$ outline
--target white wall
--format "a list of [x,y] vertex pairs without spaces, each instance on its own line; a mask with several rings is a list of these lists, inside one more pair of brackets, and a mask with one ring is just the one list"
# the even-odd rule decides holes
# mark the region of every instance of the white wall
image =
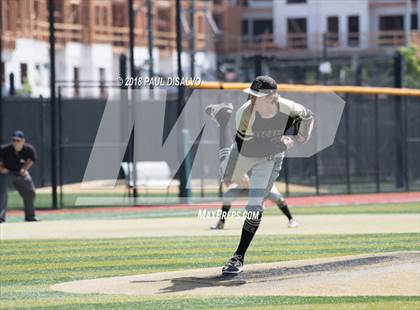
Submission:
[[200,77],[200,78],[209,80],[210,79],[215,79],[217,78],[216,73],[216,55],[213,53],[197,52],[195,55],[195,77]]
[[[287,47],[287,18],[306,18],[307,22],[308,42],[309,48],[321,47],[321,45],[315,46],[316,41],[321,42],[322,35],[326,30],[328,16],[339,16],[340,46],[346,46],[347,30],[347,20],[348,16],[355,15],[359,15],[359,32],[369,32],[369,26],[368,22],[369,18],[369,0],[343,0],[339,1],[323,0],[309,0],[304,4],[287,4],[287,0],[277,0],[273,2],[273,22],[275,38],[275,42],[282,47]],[[365,46],[364,38],[361,38],[361,47]]]
[[[195,52],[195,77],[208,78],[213,78],[216,70],[216,55],[213,53],[199,52]],[[160,56],[161,68],[160,73],[165,76],[177,76],[177,55],[174,50],[169,56]],[[189,77],[190,73],[190,56],[188,52],[183,52],[181,55],[182,68],[184,76]]]
[[[49,53],[48,44],[45,42],[35,41],[31,39],[16,39],[16,48],[12,51],[3,51],[3,60],[5,63],[5,90],[8,94],[9,86],[9,77],[10,73],[14,73],[15,79],[15,89],[18,90],[23,86],[20,78],[21,74],[20,69],[20,64],[23,63],[27,64],[27,71],[28,81],[32,89],[32,96],[37,97],[41,95],[45,96],[49,96]],[[40,70],[35,70],[37,65]]]
[[[86,45],[75,42],[70,42],[65,45],[63,49],[58,49],[56,59],[56,80],[73,81],[74,77],[73,75],[74,67],[79,67],[79,81],[92,81],[97,83],[100,79],[99,72],[100,67],[105,69],[105,80],[108,81],[115,78],[112,46],[105,44],[98,44]],[[89,88],[80,87],[80,96],[98,96],[100,93],[99,87]],[[74,88],[63,88],[62,94],[65,96],[70,96],[74,95]]]
[[[148,60],[149,62],[149,55],[147,47],[135,47],[134,50],[135,66],[141,68],[143,75],[147,75],[147,74],[149,67]],[[159,51],[157,48],[153,48],[152,52],[153,56],[153,65],[154,73],[159,72],[160,65],[159,56]],[[127,58],[127,61],[129,61],[129,58]]]
[[[107,81],[115,80],[118,72],[118,68],[113,69],[113,53],[112,46],[108,44],[92,44],[89,49],[91,56],[91,61],[90,65],[86,63],[85,67],[88,68],[90,79],[94,81],[100,81],[100,76],[99,71],[100,67],[105,69],[105,75],[104,80]],[[92,95],[99,95],[100,91],[99,88],[93,91]]]
[[[56,80],[63,81],[73,81],[74,67],[79,67],[79,81],[91,81],[98,85],[100,79],[99,68],[105,68],[105,81],[117,81],[120,74],[119,69],[119,54],[113,52],[112,46],[107,44],[98,44],[86,45],[74,42],[68,42],[64,47],[56,49]],[[20,63],[26,63],[29,83],[32,89],[32,97],[42,96],[49,97],[50,93],[49,78],[49,46],[47,42],[36,41],[31,39],[16,39],[16,48],[12,51],[4,51],[3,58],[5,65],[5,94],[9,88],[9,75],[12,71],[15,75],[15,90],[22,88],[20,81]],[[167,56],[159,56],[159,50],[155,47],[153,51],[154,59],[154,73],[169,76],[177,76],[177,63],[175,50]],[[216,66],[216,57],[214,53],[196,52],[196,77],[214,78]],[[148,52],[146,47],[136,47],[134,51],[136,66],[142,68],[142,73],[147,75],[148,65],[144,63],[149,60]],[[99,87],[87,88],[80,87],[79,92],[81,96],[99,96],[100,92]],[[183,72],[185,76],[189,76],[189,53],[185,51],[182,55]],[[75,90],[71,87],[62,89],[62,96],[73,96]],[[40,70],[34,69],[37,64]],[[108,89],[108,93],[112,93],[112,89]]]

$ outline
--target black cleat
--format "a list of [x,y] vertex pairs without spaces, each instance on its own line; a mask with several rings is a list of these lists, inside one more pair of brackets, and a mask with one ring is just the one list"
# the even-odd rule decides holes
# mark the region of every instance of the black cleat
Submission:
[[228,261],[222,269],[222,274],[225,275],[238,274],[243,271],[243,258],[241,255],[235,254],[228,260]]

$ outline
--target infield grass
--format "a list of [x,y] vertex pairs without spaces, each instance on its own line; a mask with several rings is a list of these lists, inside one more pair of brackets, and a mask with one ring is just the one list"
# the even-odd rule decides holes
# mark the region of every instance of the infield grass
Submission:
[[[79,295],[52,291],[48,288],[53,284],[76,280],[177,270],[221,266],[231,254],[237,244],[238,236],[211,236],[207,237],[133,238],[85,240],[62,240],[2,241],[0,245],[0,309],[18,309],[22,308],[45,309],[53,308],[66,309],[223,309],[350,309],[415,309],[420,307],[420,297],[377,297],[250,297],[229,298],[143,297],[93,294]],[[360,254],[420,250],[419,233],[403,234],[335,235],[315,235],[307,236],[299,235],[275,236],[257,235],[247,255],[247,263],[258,263]]]

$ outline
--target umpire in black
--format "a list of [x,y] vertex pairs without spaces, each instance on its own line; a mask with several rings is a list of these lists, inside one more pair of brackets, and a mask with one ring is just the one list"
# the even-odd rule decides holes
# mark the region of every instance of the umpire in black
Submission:
[[5,222],[6,212],[8,201],[8,187],[13,186],[21,196],[24,202],[25,220],[30,222],[37,221],[35,214],[34,203],[36,194],[35,189],[29,170],[36,161],[36,149],[31,145],[26,143],[24,132],[18,130],[13,133],[11,143],[0,148],[0,223]]

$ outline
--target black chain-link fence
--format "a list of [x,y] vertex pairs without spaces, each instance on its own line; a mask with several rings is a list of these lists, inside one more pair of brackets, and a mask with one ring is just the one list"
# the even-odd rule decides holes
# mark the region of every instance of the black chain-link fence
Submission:
[[[316,155],[308,159],[286,159],[279,181],[285,181],[284,191],[290,195],[403,191],[420,190],[420,128],[418,121],[420,117],[420,97],[379,95],[338,94],[347,102],[337,133],[334,144]],[[57,165],[62,184],[76,183],[82,181],[90,154],[106,103],[106,98],[63,98],[58,100],[58,147],[55,151],[59,154]],[[48,99],[32,98],[6,97],[3,103],[5,119],[1,125],[6,137],[16,129],[22,129],[26,134],[28,142],[34,145],[38,152],[38,161],[31,171],[37,187],[47,186],[51,184],[50,104]],[[176,99],[169,99],[175,105]],[[171,115],[176,118],[176,112]]]

